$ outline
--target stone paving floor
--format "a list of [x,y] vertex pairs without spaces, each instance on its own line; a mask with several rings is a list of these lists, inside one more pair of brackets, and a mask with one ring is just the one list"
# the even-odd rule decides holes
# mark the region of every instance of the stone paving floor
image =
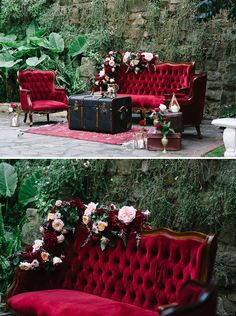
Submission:
[[[165,155],[160,151],[150,151],[143,149],[138,149],[128,148],[122,145],[111,145],[74,139],[59,137],[38,135],[20,132],[30,127],[23,123],[23,116],[21,116],[21,123],[20,127],[10,127],[10,118],[8,113],[2,108],[0,108],[0,158],[63,158],[96,158],[94,157],[103,158],[161,158],[200,157],[205,153],[223,144],[222,136],[222,132],[219,128],[212,126],[210,121],[204,121],[201,128],[203,136],[202,140],[197,139],[195,128],[191,127],[185,128],[182,140],[182,150],[169,152]],[[38,126],[47,124],[45,115],[34,115],[34,126]],[[50,115],[51,122],[66,121],[65,114],[56,113]]]

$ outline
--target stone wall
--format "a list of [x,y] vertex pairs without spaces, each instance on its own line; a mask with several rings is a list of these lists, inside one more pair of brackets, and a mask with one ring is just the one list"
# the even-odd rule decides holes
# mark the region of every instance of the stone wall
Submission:
[[[216,32],[214,35],[215,41],[209,44],[210,46],[206,62],[202,69],[197,70],[206,70],[208,73],[208,80],[206,98],[206,103],[205,118],[213,118],[219,116],[225,105],[229,105],[236,104],[236,24],[228,21],[226,15],[223,13],[211,22],[216,25]],[[129,17],[127,23],[127,29],[125,33],[125,40],[128,45],[137,47],[137,49],[142,48],[142,42],[150,36],[145,28],[147,22],[147,6],[140,1],[138,1],[139,5],[131,7]],[[71,20],[78,25],[80,24],[80,19],[88,13],[91,8],[92,0],[59,0],[62,10],[71,9]],[[178,0],[162,0],[161,5],[161,11],[160,16],[164,15],[166,11],[171,12],[175,12],[182,1]],[[106,0],[108,8],[112,8],[116,4],[116,0]]]

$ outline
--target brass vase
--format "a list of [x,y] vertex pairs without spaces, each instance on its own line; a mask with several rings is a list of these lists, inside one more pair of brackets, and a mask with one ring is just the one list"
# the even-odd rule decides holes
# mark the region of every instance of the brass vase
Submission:
[[164,153],[168,153],[167,152],[166,148],[168,144],[168,139],[165,134],[164,134],[162,138],[161,137],[161,142],[164,148],[162,152],[162,153],[166,154]]

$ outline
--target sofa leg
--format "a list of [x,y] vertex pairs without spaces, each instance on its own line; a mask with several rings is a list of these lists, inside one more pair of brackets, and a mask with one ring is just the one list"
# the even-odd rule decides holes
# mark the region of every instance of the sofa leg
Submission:
[[47,113],[47,122],[50,122],[49,113]]
[[30,125],[31,128],[33,125],[33,117],[32,113],[29,113]]
[[195,126],[197,133],[199,139],[202,139],[202,135],[200,129],[200,125],[195,125]]
[[25,113],[24,119],[23,122],[26,123],[27,119],[27,114],[29,113]]

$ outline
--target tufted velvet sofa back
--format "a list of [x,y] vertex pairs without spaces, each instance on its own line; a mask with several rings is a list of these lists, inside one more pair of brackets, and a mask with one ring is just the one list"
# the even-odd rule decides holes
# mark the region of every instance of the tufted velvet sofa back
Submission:
[[180,289],[185,282],[191,279],[204,280],[209,277],[210,269],[210,262],[208,266],[209,244],[209,236],[203,235],[174,235],[171,231],[163,229],[152,233],[148,233],[144,234],[138,247],[135,238],[130,239],[126,248],[120,240],[115,248],[108,248],[102,252],[98,242],[90,241],[83,247],[81,247],[82,242],[86,239],[87,233],[84,228],[78,228],[67,254],[67,262],[61,269],[56,276],[56,287],[78,290],[104,297],[140,306],[147,309],[157,310],[158,306],[176,301],[179,294]]
[[119,86],[119,94],[150,95],[161,96],[167,93],[172,93],[177,91],[177,89],[184,88],[188,88],[190,85],[190,79],[194,73],[195,69],[194,63],[160,63],[155,66],[151,66],[150,70],[144,69],[141,73],[135,74],[132,70],[127,71],[127,66],[123,65],[119,68],[116,79],[117,83]]
[[54,91],[55,73],[55,72],[50,70],[48,71],[36,70],[30,69],[19,73],[18,77],[19,83],[21,88],[24,89],[30,90],[31,101],[42,100],[46,100],[50,99],[49,95]]

